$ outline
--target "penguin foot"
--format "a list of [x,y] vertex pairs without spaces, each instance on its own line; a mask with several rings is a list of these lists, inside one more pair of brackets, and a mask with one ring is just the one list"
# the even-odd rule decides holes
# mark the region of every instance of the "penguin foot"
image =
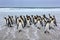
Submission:
[[29,28],[31,26],[26,26]]
[[55,29],[53,27],[49,27],[49,29]]
[[42,28],[38,27],[36,27],[40,30]]
[[12,27],[14,26],[9,26]]
[[50,33],[47,31],[43,32],[46,33]]
[[20,33],[22,30],[19,30]]
[[46,33],[46,32],[47,31],[43,32]]
[[8,25],[8,27],[12,27],[14,26]]

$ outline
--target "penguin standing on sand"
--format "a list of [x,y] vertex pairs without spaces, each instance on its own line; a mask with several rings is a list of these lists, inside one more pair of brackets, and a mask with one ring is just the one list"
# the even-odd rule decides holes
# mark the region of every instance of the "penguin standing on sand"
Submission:
[[34,19],[32,14],[31,17],[31,23],[33,23],[33,19]]
[[55,26],[54,22],[54,18],[52,18],[52,20],[50,22],[50,30],[52,28],[53,30]]
[[36,25],[39,30],[42,26],[41,16],[40,18],[40,16],[37,17],[37,21]]
[[10,16],[8,14],[8,17],[5,17],[6,23],[8,27],[12,27],[12,20]]
[[39,17],[40,19],[40,23],[43,28],[43,26],[42,19],[40,15]]
[[42,27],[40,23],[40,19],[38,19],[36,25],[39,30],[41,27]]
[[11,17],[11,23],[13,24],[14,23],[14,19],[12,15]]
[[24,27],[24,17],[22,16],[20,16],[22,24],[23,29]]
[[19,18],[18,23],[18,27],[17,27],[19,32],[22,31],[23,27],[22,29],[23,24],[22,26],[22,22]]
[[55,16],[53,15],[54,23],[56,27],[57,25],[57,24]]
[[11,25],[13,24],[13,16],[9,16],[8,14],[8,19]]
[[31,23],[30,16],[27,16],[26,21],[27,25],[26,23],[26,26],[30,27]]
[[8,27],[12,27],[10,18],[8,18]]
[[27,23],[26,24],[26,19],[24,15],[24,27],[25,27]]
[[46,25],[44,33],[49,33],[50,22],[49,19],[46,23]]
[[15,17],[15,22],[17,25],[17,21],[18,17],[16,15]]
[[45,17],[42,17],[42,24],[45,29],[46,24],[46,20],[47,21]]
[[5,17],[4,17],[6,25],[7,23],[8,25],[8,19]]
[[35,15],[33,21],[34,25],[36,25],[37,21],[37,17]]

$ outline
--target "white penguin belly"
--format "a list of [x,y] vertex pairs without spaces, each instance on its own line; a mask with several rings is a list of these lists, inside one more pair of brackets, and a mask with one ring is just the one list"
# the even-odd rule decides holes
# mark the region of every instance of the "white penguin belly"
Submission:
[[55,23],[54,25],[53,21],[51,21],[50,26],[54,28],[54,27]]
[[45,23],[43,19],[42,24],[43,22],[43,26],[45,26],[46,23]]
[[21,30],[22,28],[22,24],[20,22],[19,25],[18,30]]
[[36,18],[35,20],[35,24],[37,22]]
[[49,23],[47,23],[45,29],[45,30],[49,30]]
[[24,22],[22,20],[22,24],[24,27]]
[[31,25],[30,24],[29,20],[27,20],[27,26]]
[[41,28],[42,27],[40,23],[40,21],[38,21],[36,25],[38,25],[36,26]]

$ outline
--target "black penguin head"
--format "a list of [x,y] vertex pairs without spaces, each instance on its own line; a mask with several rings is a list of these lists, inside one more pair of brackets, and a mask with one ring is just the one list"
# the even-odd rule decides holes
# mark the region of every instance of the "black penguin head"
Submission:
[[54,18],[55,18],[54,14],[53,17]]
[[47,22],[48,23],[50,23],[49,19]]
[[54,18],[51,19],[54,20]]
[[43,17],[46,18],[45,14],[44,13]]
[[33,17],[33,15],[30,16]]
[[40,19],[37,19],[37,21],[40,21]]
[[36,15],[35,18],[36,19],[37,19]]
[[27,14],[26,17],[28,16]]
[[12,16],[11,16],[12,18],[14,17]]
[[23,20],[23,18],[21,14],[20,18]]
[[42,17],[40,16],[39,16],[40,18]]
[[50,17],[50,14],[49,15]]
[[19,17],[22,18],[22,16]]
[[29,20],[29,18],[26,19]]
[[21,22],[21,20],[18,21]]
[[54,14],[53,17],[55,17]]
[[6,17],[3,18],[6,19]]
[[52,18],[51,15],[50,18]]
[[38,17],[38,15],[35,16]]

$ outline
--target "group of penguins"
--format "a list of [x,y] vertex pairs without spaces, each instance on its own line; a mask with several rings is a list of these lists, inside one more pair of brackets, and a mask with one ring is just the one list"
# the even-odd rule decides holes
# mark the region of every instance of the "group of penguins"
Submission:
[[13,16],[8,15],[8,17],[4,17],[5,21],[6,21],[6,25],[9,27],[14,27],[11,25],[16,24],[17,26],[18,32],[21,32],[23,28],[28,27],[29,27],[33,24],[36,25],[37,29],[41,29],[39,28],[44,27],[45,30],[44,33],[49,33],[50,28],[51,29],[54,29],[55,25],[56,27],[57,25],[56,19],[54,15],[52,17],[49,13],[49,17],[45,17],[47,16],[44,14],[42,16],[38,15],[34,15],[28,16],[30,15],[22,16],[23,15],[13,17]]

